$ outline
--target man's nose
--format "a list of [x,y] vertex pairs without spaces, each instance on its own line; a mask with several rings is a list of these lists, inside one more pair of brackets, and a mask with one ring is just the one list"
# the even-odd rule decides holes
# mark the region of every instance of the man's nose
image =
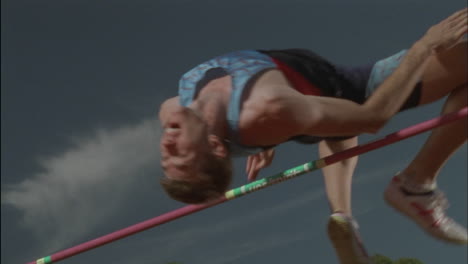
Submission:
[[168,147],[169,147],[175,144],[175,140],[173,138],[169,137],[164,137],[162,141],[163,146]]
[[173,138],[169,137],[162,139],[162,145],[170,154],[174,154],[174,153],[176,149],[176,142]]

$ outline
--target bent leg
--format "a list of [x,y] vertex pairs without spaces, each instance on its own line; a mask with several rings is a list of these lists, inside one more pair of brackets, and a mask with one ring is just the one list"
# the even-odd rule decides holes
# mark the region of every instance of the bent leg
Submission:
[[[413,160],[403,172],[404,174],[408,176],[408,180],[415,184],[431,185],[434,181],[443,165],[456,150],[466,142],[467,138],[467,119],[463,119],[438,128],[434,129],[425,143],[419,152]],[[449,96],[442,110],[442,114],[453,112],[467,106],[468,89],[468,85],[463,85],[453,91]]]
[[[453,112],[467,106],[467,65],[468,61],[467,48],[467,41],[460,43],[456,46],[445,53],[431,59],[423,76],[423,83],[420,103],[425,104],[433,102],[449,94],[442,110],[442,114]],[[434,129],[422,148],[414,159],[402,173],[409,176],[409,180],[416,184],[431,184],[435,179],[439,171],[451,155],[462,145],[466,142],[467,136],[467,120],[463,119],[453,123]]]
[[[400,174],[395,176],[385,190],[384,197],[388,204],[414,221],[428,233],[437,238],[450,243],[463,244],[468,244],[468,232],[464,227],[446,215],[447,201],[443,194],[436,187],[435,180],[440,170],[449,158],[467,139],[467,119],[463,119],[438,128],[434,129],[421,149],[412,162]],[[422,96],[421,100],[422,104],[433,102],[447,94],[449,95],[442,109],[442,114],[459,110],[467,105],[468,88],[467,83],[467,51],[465,42],[446,53],[432,59],[423,78]]]
[[[352,216],[351,207],[351,191],[352,177],[358,160],[357,156],[322,168],[325,179],[327,194],[330,206],[333,213],[330,217],[328,222],[327,231],[329,237],[335,249],[337,256],[342,264],[366,264],[370,262],[369,257],[361,240],[357,223]],[[356,146],[358,142],[357,136],[349,139],[337,141],[321,141],[319,144],[319,152],[321,157],[325,157],[352,147]]]

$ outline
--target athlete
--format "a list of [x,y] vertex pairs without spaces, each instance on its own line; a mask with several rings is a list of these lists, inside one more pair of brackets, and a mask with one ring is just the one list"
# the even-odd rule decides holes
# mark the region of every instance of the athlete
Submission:
[[[164,130],[161,140],[161,165],[165,174],[160,183],[172,198],[187,203],[204,203],[223,195],[231,182],[231,157],[243,155],[248,156],[246,171],[249,180],[254,180],[260,170],[272,162],[276,145],[292,140],[304,143],[319,143],[319,156],[324,157],[357,145],[357,135],[367,133],[376,134],[396,113],[447,97],[441,113],[453,112],[467,105],[467,42],[463,37],[468,31],[466,7],[433,26],[408,49],[370,65],[347,67],[332,64],[311,51],[300,49],[276,50],[243,50],[222,55],[199,65],[182,76],[179,83],[179,96],[168,99],[160,107],[159,118]],[[400,212],[408,216],[430,234],[445,241],[462,244],[467,244],[467,230],[445,214],[445,198],[436,185],[436,176],[446,161],[467,140],[467,120],[461,120],[434,130],[412,162],[394,177],[385,191],[385,200]],[[369,259],[360,241],[356,221],[352,218],[351,203],[351,180],[358,158],[354,157],[323,168],[327,193],[332,213],[329,220],[328,231],[341,263],[370,263]]]

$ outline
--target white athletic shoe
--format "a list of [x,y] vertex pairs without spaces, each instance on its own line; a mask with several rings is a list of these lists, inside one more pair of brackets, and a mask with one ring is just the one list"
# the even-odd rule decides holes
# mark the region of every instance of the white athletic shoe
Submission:
[[467,230],[446,215],[445,211],[448,207],[448,203],[447,200],[442,192],[436,189],[431,194],[423,195],[416,195],[410,194],[403,189],[402,186],[404,179],[399,175],[395,175],[383,194],[387,203],[395,209],[413,220],[428,233],[433,236],[444,241],[457,244],[468,244],[468,237]]
[[357,222],[352,218],[342,213],[335,213],[330,216],[328,223],[328,235],[335,249],[341,264],[372,264],[372,263],[362,243],[359,235]]

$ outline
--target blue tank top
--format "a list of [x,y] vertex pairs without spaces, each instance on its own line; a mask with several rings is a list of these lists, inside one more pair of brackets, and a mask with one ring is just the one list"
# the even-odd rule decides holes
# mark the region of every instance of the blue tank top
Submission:
[[276,68],[276,63],[268,56],[255,50],[243,50],[229,53],[214,58],[195,67],[183,75],[179,82],[179,90],[180,104],[185,107],[189,106],[202,87],[203,89],[202,81],[208,77],[208,81],[215,78],[209,78],[209,74],[215,70],[220,70],[232,78],[231,92],[227,114],[227,119],[229,130],[230,138],[229,142],[231,154],[235,156],[250,155],[262,151],[263,148],[242,146],[239,142],[239,123],[242,100],[242,95],[248,81],[257,74],[267,69]]

